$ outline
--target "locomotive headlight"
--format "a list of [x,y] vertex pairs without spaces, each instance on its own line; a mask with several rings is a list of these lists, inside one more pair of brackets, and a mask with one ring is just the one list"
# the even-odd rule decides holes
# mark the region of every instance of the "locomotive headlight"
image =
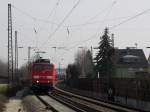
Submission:
[[38,79],[36,82],[39,83]]
[[32,77],[35,79],[38,79],[39,77],[40,76],[36,75]]
[[45,78],[49,79],[52,79],[52,76],[48,76]]

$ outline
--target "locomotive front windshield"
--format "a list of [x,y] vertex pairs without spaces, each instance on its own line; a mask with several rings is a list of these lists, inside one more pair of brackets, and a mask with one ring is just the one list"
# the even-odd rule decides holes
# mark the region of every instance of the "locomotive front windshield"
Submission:
[[52,68],[52,66],[50,65],[36,65],[33,67],[35,71],[47,70],[51,70]]

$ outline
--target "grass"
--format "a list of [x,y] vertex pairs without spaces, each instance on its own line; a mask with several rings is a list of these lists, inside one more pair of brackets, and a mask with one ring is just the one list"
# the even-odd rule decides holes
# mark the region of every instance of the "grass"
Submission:
[[15,95],[17,90],[19,89],[16,87],[9,86],[9,90],[8,88],[8,84],[0,84],[0,112],[3,112],[5,108],[5,105],[8,101],[9,97],[14,96]]
[[5,95],[7,94],[8,86],[8,84],[0,84],[0,112],[4,112],[3,111],[5,107],[5,103],[9,100],[8,99]]
[[0,84],[0,94],[6,94],[6,93],[8,89],[8,84]]
[[5,103],[9,102],[8,101],[8,98],[5,96],[0,94],[0,112],[4,112],[3,111],[5,107]]

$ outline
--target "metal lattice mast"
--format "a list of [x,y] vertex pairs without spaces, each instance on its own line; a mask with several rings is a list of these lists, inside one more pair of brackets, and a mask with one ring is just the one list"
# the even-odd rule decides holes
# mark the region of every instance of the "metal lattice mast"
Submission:
[[11,8],[11,4],[8,4],[8,83],[13,82],[13,48],[12,33],[12,19]]

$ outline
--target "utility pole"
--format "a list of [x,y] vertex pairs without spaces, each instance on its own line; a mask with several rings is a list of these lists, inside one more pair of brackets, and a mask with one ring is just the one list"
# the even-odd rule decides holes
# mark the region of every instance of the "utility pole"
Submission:
[[60,65],[61,67],[60,61],[59,64],[59,76],[61,74],[61,70]]
[[8,84],[10,84],[10,82],[13,83],[13,47],[12,32],[12,19],[11,8],[11,4],[8,4]]
[[85,72],[85,55],[86,55],[84,47],[77,47],[81,49],[82,49],[82,73],[81,77],[84,78],[86,77]]
[[17,31],[15,31],[15,79],[16,79],[18,71],[18,49],[17,36]]
[[29,68],[30,60],[30,51],[32,47],[30,45],[28,48],[28,66]]
[[111,35],[112,47],[114,47],[114,34],[111,34]]

